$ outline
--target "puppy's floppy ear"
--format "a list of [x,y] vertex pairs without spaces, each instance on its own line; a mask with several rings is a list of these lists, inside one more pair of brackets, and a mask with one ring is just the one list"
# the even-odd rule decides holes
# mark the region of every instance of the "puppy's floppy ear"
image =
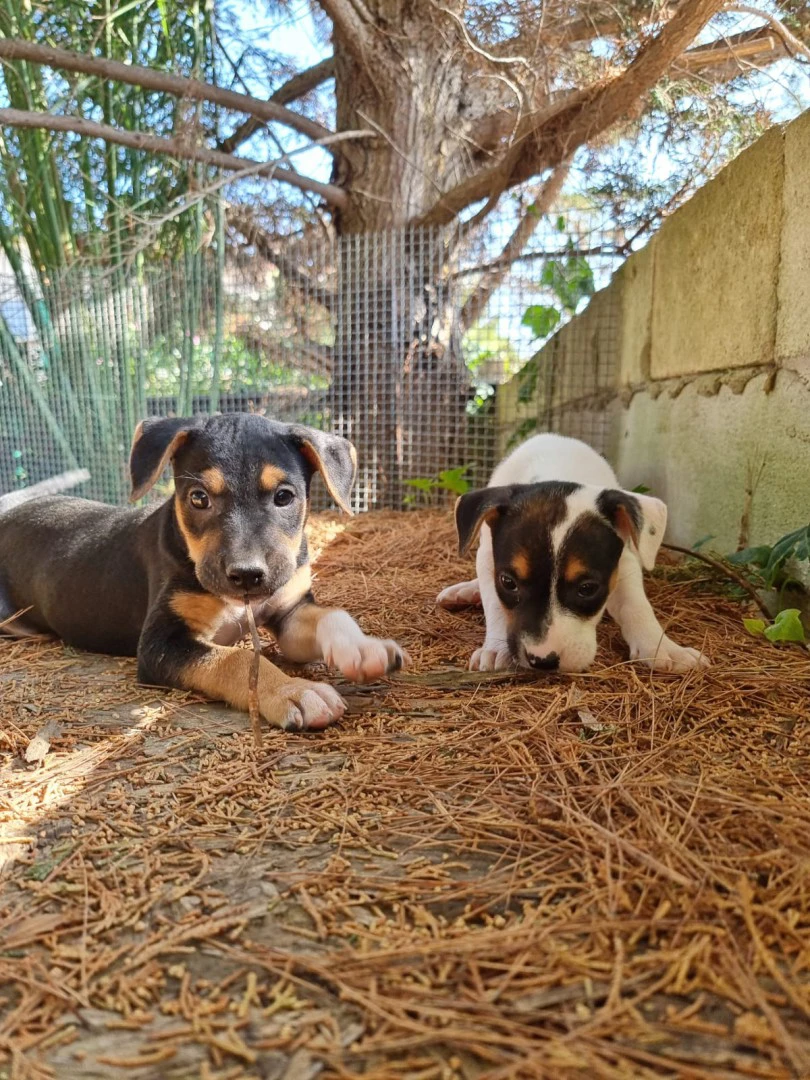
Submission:
[[491,487],[466,493],[459,498],[455,505],[455,519],[459,542],[459,555],[466,555],[478,536],[483,524],[491,524],[508,505],[514,492],[511,486]]
[[141,421],[137,426],[134,435],[130,455],[130,473],[132,489],[129,502],[135,502],[145,495],[159,478],[168,462],[186,440],[191,429],[198,425],[197,418],[164,418],[156,417]]
[[290,434],[301,453],[313,469],[320,472],[330,496],[345,513],[352,514],[349,502],[357,471],[357,455],[354,446],[344,437],[325,433],[304,426],[290,425]]
[[644,569],[652,569],[665,532],[667,520],[667,507],[661,500],[649,496],[618,490],[607,489],[597,497],[597,508],[610,522],[620,537],[638,556]]

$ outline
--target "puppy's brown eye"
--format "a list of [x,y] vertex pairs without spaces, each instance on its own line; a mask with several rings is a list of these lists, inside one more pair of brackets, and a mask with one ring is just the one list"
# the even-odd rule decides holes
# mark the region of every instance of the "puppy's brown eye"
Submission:
[[505,573],[500,573],[499,578],[500,584],[503,589],[508,592],[513,592],[517,591],[518,587],[517,583],[513,577]]
[[204,510],[210,508],[210,499],[207,493],[201,489],[195,489],[189,493],[189,501],[193,508],[200,510]]
[[585,580],[580,582],[577,588],[577,593],[579,597],[586,599],[594,597],[599,590],[599,583],[593,580]]
[[294,492],[292,490],[283,488],[276,491],[274,497],[274,502],[276,506],[283,507],[289,506],[295,498]]

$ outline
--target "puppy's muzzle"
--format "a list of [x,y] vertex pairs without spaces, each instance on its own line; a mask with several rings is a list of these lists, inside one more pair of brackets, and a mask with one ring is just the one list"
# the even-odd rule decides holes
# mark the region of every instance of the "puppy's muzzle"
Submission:
[[262,594],[267,592],[269,582],[267,568],[256,565],[243,565],[238,563],[227,566],[225,572],[227,580],[234,590],[246,595]]
[[553,652],[544,656],[540,656],[527,653],[527,662],[530,667],[537,670],[546,670],[550,671],[559,669],[560,659],[559,654]]

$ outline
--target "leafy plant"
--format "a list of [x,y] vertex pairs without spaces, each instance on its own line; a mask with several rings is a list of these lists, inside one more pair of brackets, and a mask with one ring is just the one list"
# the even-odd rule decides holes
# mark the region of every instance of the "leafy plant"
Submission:
[[534,338],[539,339],[546,338],[555,330],[561,319],[561,312],[553,307],[546,305],[531,305],[524,312],[521,323],[531,329]]
[[[465,494],[470,489],[470,483],[463,475],[469,471],[469,466],[463,466],[453,469],[447,469],[440,472],[436,478],[421,477],[405,480],[406,485],[415,489],[423,495],[427,496],[440,491],[452,493],[459,496]],[[417,501],[416,496],[409,496],[404,499],[405,504],[412,505]]]
[[805,643],[807,639],[801,619],[801,613],[797,608],[782,609],[776,616],[773,623],[769,625],[762,619],[744,619],[743,623],[747,631],[753,636],[763,636],[771,642],[794,642]]
[[810,523],[781,538],[773,546],[763,545],[748,548],[728,556],[728,561],[735,565],[749,566],[758,570],[766,588],[780,590],[791,584],[800,584],[786,572],[786,565],[790,559],[799,562],[810,561]]
[[[575,252],[573,240],[569,239],[564,254],[546,261],[539,284],[550,296],[555,303],[530,305],[523,314],[522,325],[528,327],[536,340],[543,340],[553,333],[561,323],[564,314],[570,317],[575,314],[582,301],[592,296],[595,288],[593,272],[586,258]],[[557,229],[562,232],[565,228],[565,220],[561,216],[557,222]]]
[[562,258],[549,260],[546,264],[541,279],[541,284],[549,288],[564,310],[570,315],[574,314],[582,300],[590,297],[594,291],[594,277],[593,272],[586,258],[574,252],[573,242],[569,240],[567,255]]
[[[754,636],[762,636],[770,641],[807,642],[808,595],[806,584],[796,578],[797,564],[805,564],[810,571],[810,523],[784,536],[771,545],[757,545],[729,555],[726,561],[732,565],[745,568],[748,576],[763,592],[775,594],[775,600],[765,606],[777,610],[771,625],[762,619],[744,619],[745,628]],[[803,604],[801,608],[794,605],[798,602]]]

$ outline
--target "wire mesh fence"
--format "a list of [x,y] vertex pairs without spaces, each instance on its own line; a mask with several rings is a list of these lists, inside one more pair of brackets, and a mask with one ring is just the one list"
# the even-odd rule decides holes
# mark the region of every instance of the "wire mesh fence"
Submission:
[[[602,450],[605,437],[599,394],[610,380],[612,314],[606,309],[600,342],[576,341],[575,325],[563,328],[621,261],[621,237],[595,226],[589,213],[575,210],[540,223],[517,259],[501,256],[511,228],[507,220],[485,227],[419,228],[340,238],[320,236],[287,241],[269,259],[247,246],[225,259],[208,250],[191,254],[172,264],[143,264],[117,269],[76,269],[62,277],[0,275],[0,492],[16,489],[71,468],[86,467],[92,475],[81,493],[118,504],[128,496],[126,461],[133,428],[143,416],[252,411],[346,435],[358,448],[360,470],[354,498],[356,510],[431,504],[485,480],[505,444],[503,426],[509,423],[512,437],[543,428],[581,435]],[[510,417],[497,405],[507,386],[519,404]]]

